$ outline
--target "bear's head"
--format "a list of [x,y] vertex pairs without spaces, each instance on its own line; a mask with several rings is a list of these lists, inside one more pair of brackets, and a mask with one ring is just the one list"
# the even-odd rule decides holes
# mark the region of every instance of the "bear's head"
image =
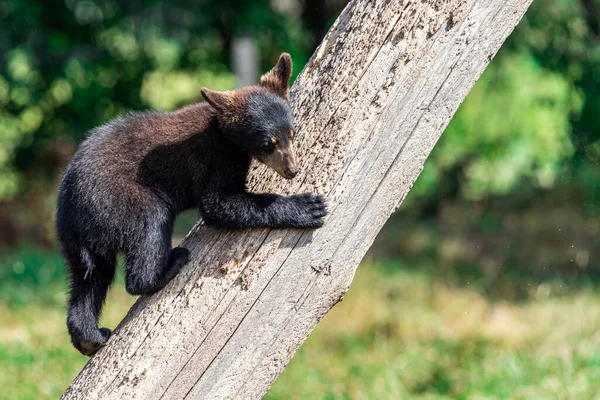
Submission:
[[292,72],[292,61],[289,54],[283,53],[280,57],[278,63],[269,72],[262,76],[258,85],[245,87],[236,90],[225,92],[218,92],[205,88],[201,90],[203,96],[216,112],[220,128],[225,137],[245,152],[270,167],[286,179],[292,179],[298,172],[293,143],[295,133],[293,116],[289,102],[289,82]]

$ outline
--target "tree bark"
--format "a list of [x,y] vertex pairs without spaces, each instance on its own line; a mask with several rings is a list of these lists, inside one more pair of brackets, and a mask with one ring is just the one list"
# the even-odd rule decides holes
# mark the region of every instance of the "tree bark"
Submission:
[[93,357],[65,393],[62,399],[254,399],[262,397],[321,318],[342,298],[348,289],[357,266],[386,220],[410,190],[434,144],[475,82],[529,6],[531,0],[354,0],[346,7],[292,88],[292,102],[296,118],[298,156],[303,172],[289,183],[260,165],[254,168],[249,179],[249,188],[258,192],[298,193],[308,191],[326,195],[330,212],[324,227],[315,231],[279,230],[218,231],[198,224],[183,242],[191,250],[192,260],[174,280],[158,294],[139,300],[113,334],[107,346]]

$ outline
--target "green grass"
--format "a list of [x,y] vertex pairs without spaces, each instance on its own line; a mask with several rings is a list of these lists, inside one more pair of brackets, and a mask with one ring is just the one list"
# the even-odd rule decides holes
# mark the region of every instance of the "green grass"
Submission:
[[346,298],[319,325],[268,393],[267,399],[545,399],[600,399],[600,295],[589,289],[553,298],[551,287],[535,288],[536,295],[528,303],[490,302],[475,288],[458,288],[432,282],[431,277],[417,272],[391,271],[380,266],[362,265]]
[[[532,287],[528,301],[490,301],[477,286],[465,283],[461,286],[440,283],[428,273],[390,263],[373,265],[367,262],[359,268],[352,288],[344,300],[323,320],[268,393],[266,399],[579,399],[600,399],[600,311],[600,292],[592,288],[562,292],[559,286],[546,283]],[[52,254],[23,252],[1,262],[0,299],[0,397],[10,399],[57,399],[87,361],[71,347],[65,328],[63,269],[52,269],[61,262]],[[104,326],[115,327],[135,299],[124,292],[120,283],[111,291],[103,319]],[[35,270],[43,266],[51,271],[44,280]]]
[[[33,302],[29,305],[9,305],[0,303],[0,386],[0,399],[54,399],[58,398],[89,359],[81,355],[71,346],[66,329],[66,312],[64,304],[66,295],[64,286],[53,285],[52,293],[42,297],[51,297],[57,301],[48,303],[40,302]],[[135,299],[125,293],[122,285],[118,285],[110,292],[102,324],[113,327],[121,320]]]
[[[81,355],[71,346],[66,328],[66,285],[64,268],[59,253],[23,247],[0,260],[0,399],[54,399],[58,398],[89,359]],[[117,283],[110,293],[102,320],[106,326],[115,327],[136,299],[126,294],[122,282],[122,276],[118,275]]]

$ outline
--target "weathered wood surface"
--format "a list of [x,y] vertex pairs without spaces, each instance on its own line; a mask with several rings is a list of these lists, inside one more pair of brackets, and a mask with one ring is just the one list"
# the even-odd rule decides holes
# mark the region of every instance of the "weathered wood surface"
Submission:
[[466,94],[527,9],[530,0],[355,0],[348,5],[292,88],[292,96],[297,128],[298,155],[303,172],[289,183],[262,166],[253,171],[248,187],[256,191],[291,193],[310,191],[326,195],[331,212],[323,228],[315,231],[259,230],[239,232],[217,231],[198,225],[183,242],[192,251],[192,260],[175,280],[157,295],[139,300],[116,330],[108,345],[92,358],[62,398],[67,399],[253,399],[262,397],[321,318],[345,295],[358,264],[386,220],[409,191],[432,148]]

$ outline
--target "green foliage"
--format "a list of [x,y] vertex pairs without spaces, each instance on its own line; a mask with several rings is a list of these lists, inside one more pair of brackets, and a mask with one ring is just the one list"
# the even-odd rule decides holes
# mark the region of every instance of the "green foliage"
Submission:
[[[600,48],[594,26],[600,21],[598,16],[587,13],[579,0],[538,0],[532,5],[519,25],[471,91],[434,150],[412,192],[409,200],[428,198],[432,201],[441,195],[466,199],[481,199],[493,196],[514,194],[523,185],[535,188],[549,189],[558,186],[561,176],[570,176],[571,180],[565,184],[595,192],[599,181],[589,173],[600,160],[600,139],[597,116],[600,112],[600,84],[597,78],[600,71]],[[593,2],[596,8],[600,7],[600,2]]]
[[[65,158],[90,128],[130,109],[156,108],[171,109],[199,99],[199,88],[204,85],[217,89],[228,89],[237,85],[229,64],[232,38],[241,35],[252,36],[258,45],[262,68],[266,69],[283,49],[292,53],[298,73],[311,52],[311,34],[304,19],[306,3],[298,1],[238,0],[232,2],[175,0],[167,2],[161,0],[131,4],[115,0],[50,2],[5,0],[0,8],[0,15],[6,23],[0,28],[0,48],[3,52],[0,77],[0,199],[13,197],[36,185],[37,179],[54,179]],[[425,167],[409,199],[434,198],[440,195],[476,199],[509,194],[522,184],[543,188],[555,187],[560,174],[569,173],[575,179],[572,183],[594,193],[598,180],[589,178],[590,165],[600,162],[600,135],[597,128],[597,116],[600,112],[600,82],[600,46],[596,40],[598,19],[577,0],[537,0],[462,105]],[[15,32],[28,32],[26,42]]]
[[581,112],[581,95],[563,76],[543,69],[530,54],[506,51],[490,64],[453,119],[427,163],[423,172],[424,178],[419,179],[415,188],[418,194],[427,194],[433,192],[443,178],[444,172],[458,166],[463,170],[465,179],[461,184],[462,195],[466,198],[479,198],[491,195],[503,195],[508,193],[525,178],[532,180],[534,184],[545,188],[552,187],[561,168],[573,154],[570,117]]

